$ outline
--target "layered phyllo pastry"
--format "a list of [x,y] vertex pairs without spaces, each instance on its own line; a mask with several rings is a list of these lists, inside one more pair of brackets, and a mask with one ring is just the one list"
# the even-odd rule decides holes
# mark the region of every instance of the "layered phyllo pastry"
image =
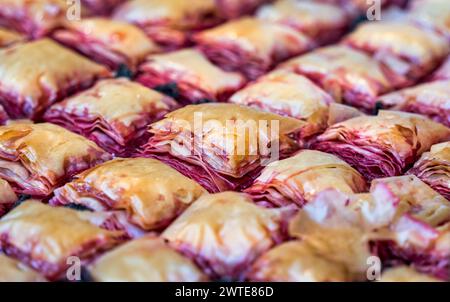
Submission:
[[447,0],[412,0],[410,6],[409,15],[413,20],[421,25],[432,29],[450,38],[450,7]]
[[365,192],[366,188],[366,183],[363,177],[354,169],[351,166],[334,155],[312,150],[301,150],[296,155],[280,161],[273,162],[263,169],[261,174],[245,192],[251,194],[254,199],[262,203],[268,203],[272,206],[279,207],[293,204],[299,207],[303,206],[321,192],[329,189],[333,189],[348,194]]
[[48,123],[36,124],[17,123],[6,126],[0,126],[0,177],[8,181],[16,193],[42,197],[49,196],[53,190],[76,174],[111,158],[111,155],[99,147],[93,142],[56,125]]
[[22,42],[26,39],[21,34],[15,31],[0,27],[0,47],[6,47],[14,44],[20,42]]
[[49,201],[52,205],[59,205],[76,204],[97,211],[123,211],[131,223],[146,231],[160,230],[166,227],[192,203],[206,192],[200,185],[163,163],[153,159],[140,158],[128,159],[117,158],[111,161],[96,166],[76,176],[74,180],[55,191],[55,197]]
[[371,110],[375,107],[378,96],[393,90],[401,81],[400,77],[380,63],[363,52],[341,45],[336,45],[318,49],[307,54],[292,59],[282,64],[279,68],[297,73],[305,76],[316,83],[334,97],[336,101],[367,110]]
[[176,98],[181,104],[199,103],[221,101],[227,100],[230,95],[245,85],[246,81],[244,77],[238,73],[225,71],[212,64],[202,53],[195,49],[185,49],[169,53],[149,56],[144,63],[140,66],[137,81],[148,87],[152,88],[170,95]]
[[91,14],[100,15],[107,15],[111,13],[116,7],[123,3],[127,1],[128,0],[81,0],[81,3],[88,9]]
[[[372,190],[381,189],[387,189],[371,206],[367,207],[366,212],[369,217],[376,218],[371,212],[372,207],[378,207],[385,213],[381,216],[388,227],[377,229],[371,240],[371,251],[381,258],[384,267],[388,267],[399,263],[409,264],[418,271],[442,280],[450,280],[450,206],[447,200],[415,176],[404,176],[377,180],[372,183]],[[383,200],[388,202],[383,204]]]
[[299,135],[305,123],[299,120],[253,109],[249,107],[234,104],[218,103],[191,105],[169,113],[166,118],[151,125],[149,129],[151,136],[148,142],[143,146],[141,155],[158,159],[168,164],[187,176],[195,180],[210,192],[216,192],[234,189],[238,190],[251,184],[264,166],[274,160],[287,157],[300,148]]
[[261,20],[261,19],[249,17],[245,17],[237,20],[230,21],[224,24],[208,30],[203,31],[195,35],[195,40],[200,48],[210,60],[225,70],[232,71],[238,71],[245,75],[248,79],[255,79],[269,70],[281,61],[310,50],[314,45],[311,39],[305,35],[287,26]]
[[381,276],[381,282],[440,282],[442,281],[429,275],[419,272],[413,268],[405,265],[395,267],[386,269]]
[[[380,258],[382,267],[388,267],[399,263],[409,264],[420,272],[424,273],[439,279],[445,280],[449,279],[449,240],[448,223],[450,219],[450,205],[448,201],[417,178],[409,176],[380,179],[373,182],[369,194],[346,195],[335,190],[324,191],[302,208],[290,224],[290,234],[313,248],[316,255],[320,256],[331,262],[343,265],[353,281],[361,280],[367,280],[368,260],[370,256],[376,256]],[[303,274],[309,273],[306,265]]]
[[0,253],[0,282],[44,282],[47,280],[37,272],[25,265],[15,259],[6,256]]
[[89,265],[88,270],[94,281],[99,282],[201,282],[209,280],[206,276],[195,264],[191,259],[178,252],[169,246],[164,240],[153,235],[146,236],[129,242],[106,253]]
[[281,0],[261,7],[257,12],[257,17],[268,22],[275,22],[289,26],[305,34],[315,41],[319,44],[331,43],[337,41],[345,32],[349,25],[350,21],[344,9],[336,5],[310,1],[286,0]]
[[258,79],[233,95],[229,100],[229,102],[248,106],[265,111],[272,112],[283,116],[287,116],[302,120],[308,123],[308,127],[303,129],[304,138],[321,132],[326,128],[328,118],[330,114],[329,107],[334,101],[331,96],[311,81],[305,77],[297,74],[283,71],[274,71]]
[[68,258],[75,256],[82,261],[85,261],[101,252],[109,249],[121,242],[124,235],[122,231],[107,230],[101,227],[106,221],[94,213],[84,212],[63,208],[54,208],[37,201],[30,200],[23,203],[0,219],[0,248],[7,255],[18,260],[36,270],[50,280],[57,280],[64,277],[70,262]]
[[147,130],[148,125],[162,118],[166,114],[178,107],[177,103],[169,97],[124,78],[101,80],[93,87],[50,107],[44,115],[44,119],[49,122],[60,125],[74,132],[82,135],[90,139],[109,152],[116,155],[124,155],[134,153],[136,148],[148,139]]
[[136,70],[138,64],[144,60],[147,55],[160,51],[159,47],[137,26],[120,21],[116,21],[104,18],[84,18],[79,21],[66,22],[64,28],[54,32],[53,37],[60,42],[76,50],[97,62],[105,65],[116,71],[120,66],[125,65],[132,71]]
[[331,126],[321,135],[317,139],[312,148],[336,155],[347,162],[356,169],[368,180],[384,177],[401,175],[408,170],[422,154],[430,149],[433,144],[449,140],[450,129],[425,117],[418,115],[393,111],[382,111],[376,116],[367,116],[357,117]]
[[435,190],[450,201],[450,142],[437,144],[432,146],[429,152],[424,153],[419,160],[415,163],[413,168],[408,172],[417,176]]
[[27,35],[33,38],[38,38],[47,35],[54,29],[60,26],[66,20],[67,12],[69,7],[66,0],[40,0],[36,1],[22,0],[2,0],[0,7],[0,25],[2,25],[14,29]]
[[243,15],[250,14],[254,13],[257,8],[266,3],[273,2],[273,0],[215,0],[217,8],[219,12],[220,16],[230,19],[236,18]]
[[433,75],[432,79],[435,80],[450,80],[450,57],[447,58],[447,59]]
[[394,92],[381,97],[379,100],[385,108],[421,114],[428,117],[449,127],[450,127],[450,80],[444,80],[440,81],[436,81],[419,85]]
[[11,117],[38,118],[47,107],[65,97],[90,86],[98,79],[111,76],[107,68],[91,61],[63,47],[49,39],[43,39],[0,50],[0,102]]
[[162,233],[162,237],[168,241],[170,245],[182,253],[190,257],[213,279],[232,280],[239,280],[243,278],[242,272],[261,254],[282,241],[284,237],[283,226],[292,209],[265,209],[256,205],[244,194],[233,192],[223,192],[223,193],[204,195],[192,205],[172,224]]

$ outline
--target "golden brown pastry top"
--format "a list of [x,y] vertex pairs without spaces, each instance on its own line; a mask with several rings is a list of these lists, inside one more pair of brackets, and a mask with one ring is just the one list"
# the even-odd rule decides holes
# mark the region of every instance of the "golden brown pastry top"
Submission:
[[51,110],[63,111],[78,116],[82,116],[86,115],[93,118],[97,117],[103,120],[117,130],[125,137],[132,134],[133,128],[133,122],[145,116],[153,115],[158,116],[163,112],[167,112],[178,106],[177,103],[170,98],[154,90],[149,89],[142,85],[124,78],[108,79],[99,81],[96,85],[89,89],[52,106]]
[[281,65],[281,69],[286,69],[303,73],[316,73],[328,76],[341,77],[353,82],[357,85],[366,86],[367,79],[372,79],[385,87],[389,87],[389,81],[383,72],[380,64],[369,56],[361,52],[342,45],[320,48],[307,54],[294,58]]
[[[60,193],[76,203],[80,203],[100,210],[106,206],[100,202],[106,198],[110,207],[117,210],[125,210],[133,223],[147,230],[159,227],[161,223],[172,220],[188,206],[206,192],[200,185],[160,161],[144,158],[133,158],[127,159],[117,158],[111,161],[98,165],[76,176],[75,180],[65,185]],[[86,192],[77,188],[88,188]]]
[[16,260],[8,257],[4,255],[0,254],[0,282],[45,282],[46,280],[44,277],[30,268]]
[[155,237],[151,235],[146,236],[129,242],[105,254],[95,261],[89,268],[89,270],[95,281],[100,282],[196,282],[207,281],[207,277],[202,273],[190,259],[175,251],[166,244],[163,239]]
[[26,100],[36,107],[40,106],[44,107],[56,99],[58,92],[62,91],[74,82],[84,84],[98,77],[107,77],[110,73],[106,68],[83,57],[70,50],[63,47],[49,39],[42,39],[36,41],[20,44],[7,49],[0,50],[0,81],[3,93],[11,93],[19,98],[23,102]]
[[450,128],[444,125],[434,121],[422,115],[412,113],[402,112],[391,110],[381,110],[378,115],[383,119],[389,120],[402,119],[409,119],[414,125],[416,129],[417,136],[420,143],[420,147],[417,154],[421,154],[424,152],[429,150],[432,145],[442,142],[450,140]]
[[291,235],[308,243],[316,252],[319,255],[325,256],[330,261],[341,263],[357,279],[364,277],[367,266],[367,260],[371,255],[368,242],[370,238],[368,233],[368,229],[363,222],[363,220],[358,212],[352,209],[353,203],[349,202],[348,195],[343,194],[336,191],[327,190],[321,193],[311,202],[305,205],[290,222],[289,230]]
[[104,230],[92,223],[96,219],[91,212],[81,212],[64,208],[54,208],[37,201],[26,201],[11,211],[0,220],[0,234],[6,236],[9,243],[34,260],[43,261],[54,264],[59,264],[66,261],[66,257],[82,252],[82,249],[89,245],[94,246],[101,244],[105,246],[113,246],[123,234],[122,232],[110,231]]

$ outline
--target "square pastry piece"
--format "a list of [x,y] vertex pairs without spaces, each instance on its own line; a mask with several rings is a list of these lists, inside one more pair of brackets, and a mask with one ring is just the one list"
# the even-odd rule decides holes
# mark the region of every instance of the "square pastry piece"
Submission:
[[39,117],[42,112],[53,103],[84,88],[91,86],[96,79],[110,76],[110,73],[106,67],[95,63],[56,43],[49,39],[43,39],[0,50],[0,102],[11,116],[15,118],[22,117],[34,119]]
[[97,282],[203,282],[208,280],[205,274],[194,264],[192,260],[171,248],[163,239],[152,235],[148,235],[139,239],[131,241],[103,255],[87,268],[93,280]]
[[36,1],[24,0],[2,0],[0,7],[0,24],[26,34],[27,35],[33,38],[38,38],[46,35],[52,31],[55,28],[61,25],[66,19],[67,12],[68,8],[67,1],[63,0],[40,0]]
[[329,105],[334,102],[333,98],[327,93],[311,81],[305,77],[297,74],[280,70],[272,72],[262,77],[236,93],[229,99],[229,102],[253,107],[257,109],[295,118],[305,121],[308,124],[302,130],[302,137],[309,137],[325,130],[329,116]]
[[74,180],[61,188],[55,191],[55,196],[49,203],[57,205],[77,204],[96,211],[106,211],[111,210],[124,211],[130,222],[146,231],[159,230],[167,226],[193,202],[199,197],[206,192],[200,185],[161,162],[156,160],[143,158],[127,159],[118,158],[97,166],[76,176]]
[[267,22],[256,18],[248,17],[235,20],[205,31],[196,34],[194,38],[200,48],[212,62],[226,70],[240,72],[250,79],[255,79],[271,69],[277,63],[290,57],[306,52],[312,48],[314,44],[307,36],[289,27],[275,23]]
[[9,120],[10,119],[8,114],[2,105],[0,105],[0,125],[5,125]]
[[432,146],[429,152],[424,153],[420,159],[416,162],[414,167],[408,172],[417,176],[435,190],[450,201],[450,142],[444,142],[446,143],[437,144]]
[[10,30],[2,27],[0,27],[0,48],[9,46],[16,43],[25,41],[25,37],[21,34],[15,31]]
[[245,190],[245,192],[251,194],[254,200],[270,206],[280,207],[294,204],[299,207],[301,207],[314,198],[316,194],[329,189],[333,189],[348,194],[366,192],[366,183],[363,177],[354,169],[351,166],[334,155],[312,150],[301,150],[296,155],[283,160],[274,162],[264,168],[261,174],[250,187]]
[[172,247],[195,260],[198,265],[209,275],[214,279],[231,280],[241,280],[243,273],[252,262],[261,254],[280,242],[284,239],[283,228],[293,209],[267,209],[257,206],[244,194],[233,192],[224,192],[224,193],[204,195],[192,205],[173,223],[162,233],[162,237],[167,240]]
[[368,180],[384,177],[401,175],[425,152],[434,144],[450,140],[450,129],[423,116],[407,113],[392,111],[380,111],[378,116],[368,116],[358,117],[333,125],[317,138],[317,142],[313,144],[312,148],[325,152],[335,154],[358,170]]
[[401,90],[382,96],[379,100],[385,108],[421,114],[426,116],[449,127],[450,127],[450,80],[444,80],[419,85],[414,87]]
[[116,7],[123,3],[127,1],[128,0],[81,0],[81,3],[88,9],[90,13],[98,15],[107,15],[111,13]]
[[183,0],[131,0],[118,7],[113,16],[115,19],[135,24],[142,28],[152,39],[163,47],[169,49],[178,48],[186,45],[189,41],[189,36],[192,31],[206,28],[218,23],[220,19],[217,15],[215,0],[193,0],[189,1]]
[[294,58],[282,64],[279,68],[285,70],[292,71],[305,76],[319,85],[333,96],[336,101],[342,101],[350,105],[367,110],[373,109],[379,96],[394,89],[401,82],[401,78],[374,59],[364,53],[342,45],[321,48],[304,55]]
[[374,58],[388,66],[397,73],[401,75],[405,78],[407,84],[413,84],[434,70],[443,61],[450,51],[450,46],[446,38],[432,31],[423,29],[418,26],[404,22],[368,22],[361,25],[352,33],[347,37],[344,43],[353,47],[371,54]]
[[245,278],[247,281],[258,282],[348,282],[353,281],[351,275],[344,264],[327,259],[318,254],[312,245],[301,241],[294,240],[279,245],[262,254],[251,266]]
[[124,78],[100,80],[94,87],[65,100],[50,107],[44,115],[46,121],[60,125],[72,131],[82,135],[94,141],[102,148],[115,155],[126,155],[134,152],[137,146],[148,139],[147,126],[151,123],[160,119],[167,113],[178,107],[177,103],[169,97]]
[[56,125],[47,123],[39,124],[22,124],[18,123],[0,127],[0,177],[8,181],[17,193],[35,196],[49,196],[55,188],[74,175],[104,161],[108,160],[112,157],[93,142]]
[[448,0],[412,0],[410,6],[410,10],[408,14],[414,21],[419,23],[419,24],[433,29],[440,33],[444,34],[450,38],[450,6]]
[[133,25],[124,22],[111,20],[104,18],[84,18],[80,21],[76,21],[66,22],[64,29],[58,30],[52,36],[60,42],[84,54],[96,62],[104,64],[114,70],[118,69],[121,65],[125,65],[130,69],[134,71],[138,65],[148,54],[158,52],[159,48],[141,29]]
[[[443,280],[450,281],[450,202],[413,175],[375,180],[371,188],[373,199],[370,206],[364,200],[359,206],[369,222],[380,221],[371,241],[371,251],[381,258],[383,265],[388,266],[403,264],[409,264],[419,271]],[[385,213],[377,218],[373,209],[377,207]],[[383,230],[382,223],[389,228]],[[384,189],[384,194],[376,194]]]
[[224,101],[233,93],[245,85],[246,81],[244,77],[238,73],[232,72],[227,72],[213,65],[202,53],[195,49],[185,49],[165,54],[157,55],[152,55],[147,58],[147,61],[140,66],[137,81],[148,87],[162,91],[171,95],[184,104],[213,101]]
[[[331,4],[339,6],[346,11],[350,18],[357,18],[362,16],[366,16],[368,12],[373,14],[373,9],[375,3],[376,5],[375,7],[380,7],[383,9],[389,8],[395,6],[404,7],[409,0],[377,0],[377,2],[372,2],[368,0],[305,0],[307,1],[323,3]],[[298,0],[301,1],[306,1],[304,0]]]
[[447,58],[447,59],[442,65],[434,74],[432,78],[432,80],[450,80],[450,57]]
[[46,282],[46,279],[38,273],[32,269],[18,261],[12,258],[6,256],[0,253],[0,282]]
[[143,146],[142,156],[151,157],[162,160],[187,176],[197,181],[210,192],[240,189],[250,184],[259,173],[265,164],[277,159],[287,157],[300,148],[298,137],[305,123],[299,120],[261,111],[245,106],[221,103],[210,103],[212,104],[191,105],[169,113],[166,118],[152,125],[149,130],[152,135],[146,145]]
[[336,5],[329,4],[310,1],[288,0],[280,0],[272,4],[266,5],[260,8],[256,14],[258,18],[271,22],[275,22],[289,26],[305,34],[315,41],[319,44],[324,44],[338,41],[345,32],[348,27],[351,20],[347,15],[345,10]]
[[7,255],[21,261],[39,272],[50,280],[56,280],[66,275],[66,270],[69,265],[68,258],[75,255],[82,261],[90,258],[101,252],[113,247],[122,240],[123,233],[119,231],[111,231],[104,229],[96,224],[103,223],[94,213],[84,212],[63,208],[54,208],[37,201],[25,201],[5,216],[0,219],[0,249]]
[[414,176],[404,176],[380,179],[373,182],[369,193],[361,194],[346,194],[333,190],[327,190],[320,193],[301,209],[294,218],[290,220],[289,234],[298,240],[278,246],[262,255],[253,265],[247,278],[254,281],[367,281],[367,259],[371,256],[379,256],[384,267],[402,264],[409,264],[419,271],[444,280],[449,279],[449,241],[450,203]]
[[231,19],[244,15],[248,14],[252,14],[258,7],[266,3],[272,2],[274,0],[215,0],[217,7],[219,11],[220,15],[226,18]]

